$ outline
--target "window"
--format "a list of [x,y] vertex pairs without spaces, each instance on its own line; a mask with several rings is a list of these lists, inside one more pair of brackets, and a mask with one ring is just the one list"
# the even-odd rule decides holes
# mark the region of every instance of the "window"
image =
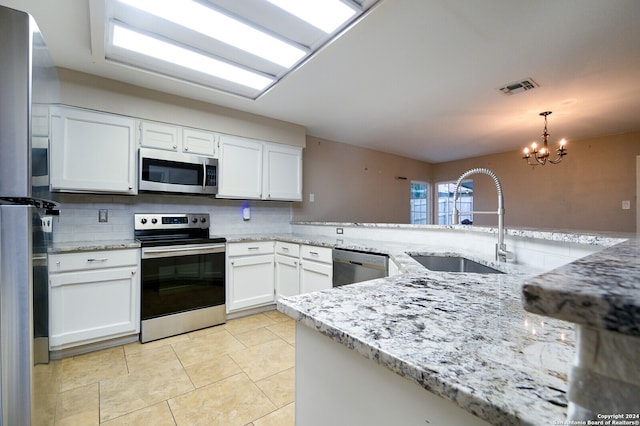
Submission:
[[428,211],[427,207],[428,203],[427,201],[428,197],[428,183],[412,181],[410,188],[411,193],[410,198],[410,223],[415,224],[428,224]]
[[[452,223],[453,199],[456,182],[442,182],[437,184],[438,192],[438,224],[448,225]],[[457,208],[460,213],[459,217],[460,223],[472,224],[473,216],[471,213],[464,213],[473,211],[473,181],[463,181],[459,189],[458,194]]]

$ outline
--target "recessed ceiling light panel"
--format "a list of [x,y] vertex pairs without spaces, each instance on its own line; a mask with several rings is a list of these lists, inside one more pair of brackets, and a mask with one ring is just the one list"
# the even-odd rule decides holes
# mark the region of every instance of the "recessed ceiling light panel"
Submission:
[[291,67],[303,58],[307,53],[304,49],[283,41],[260,30],[211,8],[193,1],[157,0],[119,0],[124,3],[179,25],[273,62],[285,68]]
[[308,0],[304,1],[296,0],[266,0],[271,3],[307,22],[328,34],[332,33],[348,21],[358,13],[358,10],[340,0]]
[[103,59],[113,63],[152,72],[251,99],[257,99],[285,76],[302,65],[334,38],[342,34],[379,0],[184,0],[90,0],[92,48],[95,61]]
[[205,55],[136,31],[113,22],[111,22],[113,47],[123,49],[129,52],[154,58],[184,69],[206,74],[258,90],[263,90],[273,83],[273,79]]

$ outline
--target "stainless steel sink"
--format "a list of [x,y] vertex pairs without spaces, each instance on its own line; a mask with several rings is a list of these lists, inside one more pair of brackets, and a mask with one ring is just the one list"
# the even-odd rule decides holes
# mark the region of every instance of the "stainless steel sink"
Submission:
[[429,255],[412,255],[410,256],[426,268],[433,271],[456,272],[465,272],[487,274],[502,274],[503,272],[463,257],[455,256]]

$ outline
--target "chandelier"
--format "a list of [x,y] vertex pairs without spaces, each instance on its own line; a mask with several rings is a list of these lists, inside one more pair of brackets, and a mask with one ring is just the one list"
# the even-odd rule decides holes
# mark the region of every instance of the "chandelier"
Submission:
[[[540,165],[544,165],[548,162],[552,164],[557,164],[562,161],[562,157],[566,155],[567,151],[565,147],[566,142],[564,138],[560,142],[559,147],[556,151],[557,155],[555,159],[550,159],[550,151],[548,147],[548,140],[549,134],[547,131],[547,116],[553,113],[550,111],[540,112],[539,116],[544,116],[545,125],[544,126],[544,133],[542,134],[543,140],[543,146],[539,149],[536,142],[531,143],[531,148],[527,147],[524,148],[524,153],[523,157],[527,162],[527,164],[533,166]],[[536,161],[534,162],[529,161],[532,157]]]

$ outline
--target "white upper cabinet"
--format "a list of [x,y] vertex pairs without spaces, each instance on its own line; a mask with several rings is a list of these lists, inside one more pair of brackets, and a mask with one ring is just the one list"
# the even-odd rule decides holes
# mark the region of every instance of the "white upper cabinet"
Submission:
[[217,141],[219,136],[214,133],[205,131],[187,128],[183,128],[183,151],[189,153],[210,156],[217,158]]
[[280,144],[269,143],[251,139],[228,135],[221,135],[219,147],[219,169],[220,179],[217,197],[222,198],[257,199],[291,201],[302,201],[302,148]]
[[140,146],[165,150],[178,152],[179,145],[181,145],[181,138],[180,129],[178,126],[162,123],[143,121],[140,124]]
[[51,107],[51,164],[50,185],[52,191],[133,194],[137,194],[135,127],[135,120],[124,116],[66,107]]
[[257,199],[262,199],[263,142],[229,135],[221,135],[220,139],[219,168],[219,184],[217,197],[222,198]]
[[269,200],[302,201],[302,148],[298,147],[267,143],[264,148],[263,198]]
[[217,144],[218,136],[216,133],[169,124],[156,122],[142,121],[140,125],[140,146],[171,151],[188,153],[207,156],[217,158]]

